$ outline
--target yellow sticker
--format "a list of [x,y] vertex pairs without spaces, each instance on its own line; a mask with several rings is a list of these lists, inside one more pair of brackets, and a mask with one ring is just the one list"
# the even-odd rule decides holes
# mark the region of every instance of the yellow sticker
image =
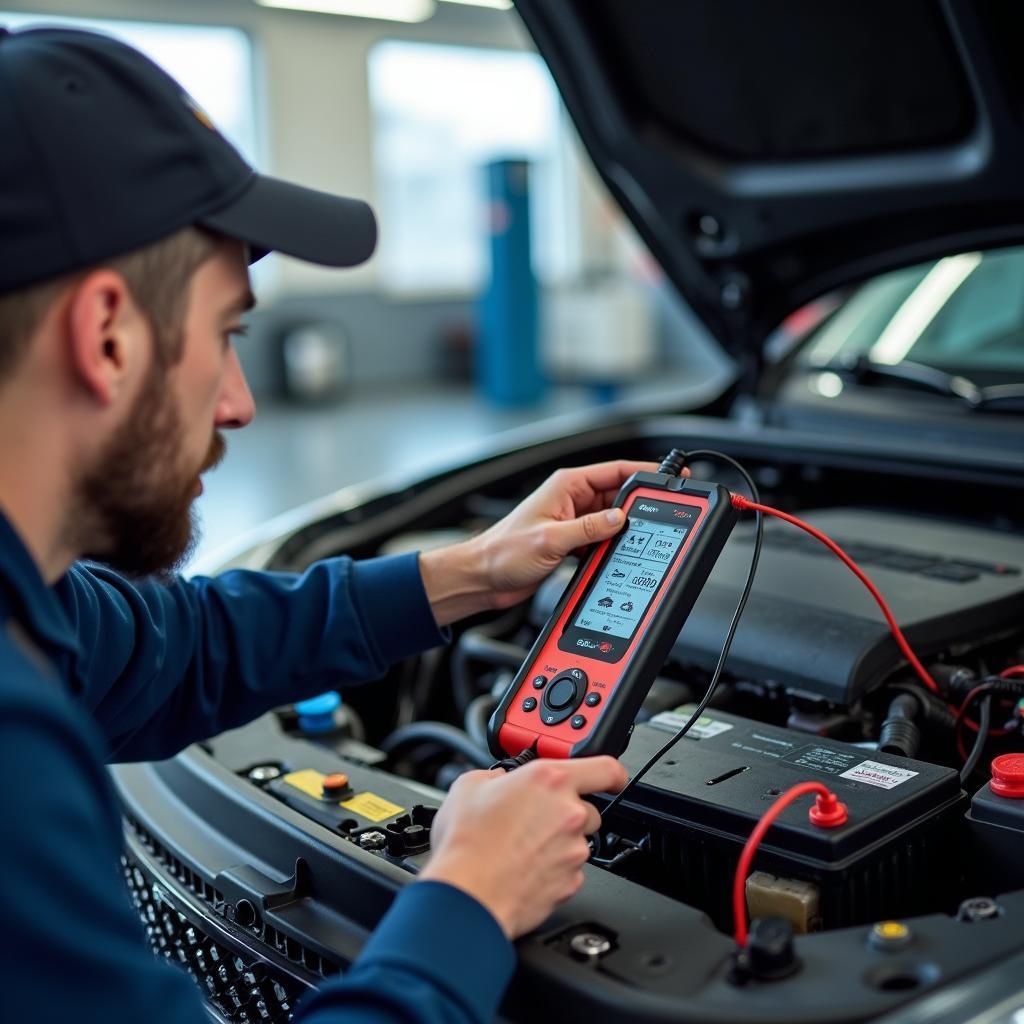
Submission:
[[364,792],[342,803],[341,806],[374,822],[378,822],[402,813],[404,809],[372,793]]
[[286,774],[282,777],[285,782],[316,798],[320,798],[324,792],[322,786],[325,775],[313,769],[305,769]]

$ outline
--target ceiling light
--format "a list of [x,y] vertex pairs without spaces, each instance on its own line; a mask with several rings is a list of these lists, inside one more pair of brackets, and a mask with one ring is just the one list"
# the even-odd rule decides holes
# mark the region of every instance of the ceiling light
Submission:
[[410,23],[418,23],[426,20],[434,14],[436,7],[434,0],[256,0],[259,4],[269,7]]
[[472,6],[488,8],[498,10],[506,10],[511,9],[513,5],[512,0],[443,0],[443,2],[456,3],[468,6]]

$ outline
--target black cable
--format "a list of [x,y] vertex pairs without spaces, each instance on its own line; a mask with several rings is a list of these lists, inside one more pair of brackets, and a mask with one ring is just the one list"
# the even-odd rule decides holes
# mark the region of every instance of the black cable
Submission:
[[966,786],[977,767],[983,753],[990,730],[992,705],[995,695],[989,691],[980,695],[981,701],[977,735],[967,760],[960,772],[961,785]]
[[[756,526],[754,548],[746,582],[732,618],[720,655],[704,697],[689,719],[633,776],[622,790],[612,798],[601,812],[605,818],[656,762],[661,759],[679,740],[683,738],[703,714],[717,687],[733,641],[734,636],[752,588],[763,542],[763,518],[761,512],[756,512]],[[729,464],[742,476],[755,503],[760,504],[759,490],[749,474],[738,462],[725,454],[710,450],[698,450],[684,454],[687,461],[697,457],[716,459]]]
[[476,767],[489,769],[494,759],[483,749],[477,746],[465,732],[446,723],[430,721],[421,721],[400,727],[388,735],[379,745],[381,750],[390,755],[402,748],[410,745],[431,742],[447,748],[464,757]]
[[513,757],[504,758],[487,766],[492,770],[499,769],[509,772],[530,762],[538,757],[537,745],[536,740],[531,747],[525,748],[518,754]]

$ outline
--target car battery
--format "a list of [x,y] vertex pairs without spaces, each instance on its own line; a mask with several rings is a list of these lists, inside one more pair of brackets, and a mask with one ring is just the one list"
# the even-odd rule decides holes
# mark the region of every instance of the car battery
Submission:
[[[754,870],[817,887],[819,926],[833,928],[935,909],[936,893],[948,892],[954,908],[958,891],[960,826],[966,803],[957,771],[791,730],[765,725],[715,710],[707,714],[646,773],[604,827],[631,836],[645,835],[649,857],[628,860],[630,875],[645,872],[644,882],[707,912],[723,931],[732,928],[731,887],[741,850],[757,822],[783,792],[799,782],[820,781],[834,791],[850,810],[847,823],[827,830],[808,820],[813,797],[806,797],[785,810],[765,836],[754,859]],[[632,775],[690,716],[687,707],[637,726],[623,760]]]
[[[972,883],[974,892],[993,896],[1019,888],[1024,888],[1024,858],[1020,855],[1024,844],[1024,754],[1004,754],[994,759],[991,766],[991,781],[982,786],[973,796],[968,820],[975,856],[970,861],[976,866]],[[998,879],[998,891],[993,890],[994,879]]]

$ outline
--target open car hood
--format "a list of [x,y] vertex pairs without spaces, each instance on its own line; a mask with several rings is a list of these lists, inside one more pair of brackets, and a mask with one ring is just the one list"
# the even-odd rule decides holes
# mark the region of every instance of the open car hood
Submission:
[[517,9],[549,66],[599,172],[681,294],[750,377],[758,375],[764,338],[789,312],[830,289],[895,267],[970,249],[1024,241],[1024,67],[1017,42],[1024,37],[1024,5],[991,0],[698,0],[516,0]]

